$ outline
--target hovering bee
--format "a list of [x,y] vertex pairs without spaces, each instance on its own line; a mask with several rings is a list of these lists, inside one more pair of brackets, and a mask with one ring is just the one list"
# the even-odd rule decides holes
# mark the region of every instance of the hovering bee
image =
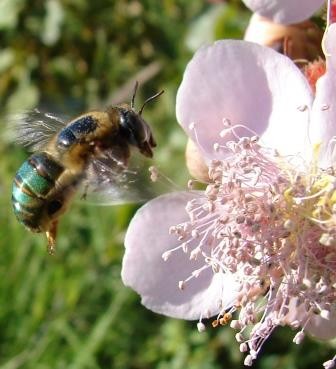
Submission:
[[57,230],[59,217],[65,212],[70,202],[81,184],[84,189],[84,198],[91,187],[95,188],[103,183],[107,187],[117,181],[125,181],[130,155],[130,146],[134,146],[146,157],[153,157],[153,149],[156,144],[149,126],[142,117],[142,112],[146,104],[161,95],[163,91],[156,94],[146,100],[140,110],[136,112],[134,108],[134,102],[138,84],[136,83],[130,106],[126,104],[115,106],[110,106],[104,111],[92,111],[75,118],[67,123],[49,114],[42,115],[37,111],[30,115],[25,115],[17,125],[17,142],[36,151],[24,162],[17,172],[13,181],[12,198],[13,209],[17,219],[29,230],[33,232],[45,232],[48,243],[47,250],[52,255],[55,251]]

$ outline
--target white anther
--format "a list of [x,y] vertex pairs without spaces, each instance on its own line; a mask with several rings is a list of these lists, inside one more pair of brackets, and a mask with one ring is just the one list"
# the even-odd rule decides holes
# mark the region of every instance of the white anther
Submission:
[[322,311],[321,309],[320,315],[323,319],[330,320],[330,311],[325,309],[324,309]]
[[204,332],[206,329],[205,323],[204,325],[202,322],[198,322],[197,324],[197,328],[200,333]]
[[297,333],[293,339],[293,342],[296,344],[301,344],[305,336],[304,332],[302,331],[301,331]]
[[152,182],[156,182],[158,180],[159,174],[158,169],[154,166],[150,166],[149,169],[150,175],[151,173],[150,178]]
[[213,148],[215,152],[219,152],[220,147],[219,143],[214,143]]
[[324,361],[323,365],[325,369],[330,369],[334,368],[335,364],[335,361],[333,360],[329,360],[325,362]]
[[250,354],[253,360],[257,358],[257,352],[255,350],[251,349],[250,352]]
[[191,122],[188,127],[190,131],[191,130],[194,130],[195,128],[195,123],[193,122]]
[[183,290],[185,286],[185,282],[183,281],[179,281],[178,284],[179,289],[182,290]]
[[165,261],[167,261],[171,254],[171,251],[167,251],[162,254],[162,259]]
[[298,106],[297,109],[301,112],[302,112],[306,111],[308,107],[306,106],[308,105],[303,105],[305,104]]
[[292,220],[288,219],[284,222],[284,228],[289,231],[292,231],[294,228],[294,224]]
[[253,362],[253,359],[251,355],[247,355],[244,361],[244,365],[247,366],[252,366]]
[[228,118],[224,118],[223,117],[222,122],[225,128],[226,127],[230,127],[231,126],[231,122]]
[[193,190],[194,180],[190,179],[191,180],[188,180],[187,186],[189,190]]
[[188,244],[187,243],[183,243],[181,246],[184,253],[187,253],[188,251]]
[[248,347],[247,343],[243,342],[245,343],[241,343],[239,347],[240,352],[246,352],[248,351]]
[[196,239],[197,238],[199,237],[199,233],[198,230],[194,229],[193,229],[191,233],[192,238]]
[[236,341],[239,343],[245,342],[244,341],[244,339],[241,333],[237,333],[235,336]]
[[312,287],[312,283],[309,279],[305,278],[303,278],[302,282],[304,286],[308,287],[306,288],[310,288]]

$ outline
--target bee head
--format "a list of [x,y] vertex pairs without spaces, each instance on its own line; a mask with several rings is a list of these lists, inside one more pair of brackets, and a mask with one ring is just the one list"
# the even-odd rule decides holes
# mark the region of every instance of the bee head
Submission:
[[126,105],[119,107],[120,119],[120,126],[124,135],[130,144],[136,146],[142,154],[148,157],[152,157],[153,153],[152,149],[157,145],[153,137],[150,127],[142,117],[142,113],[144,108],[146,104],[161,95],[165,91],[162,91],[152,96],[146,100],[139,111],[140,112],[136,112],[134,108],[134,102],[137,89],[138,83],[136,82],[130,106]]
[[120,126],[123,133],[129,143],[130,144],[137,147],[142,154],[148,157],[152,157],[153,153],[152,149],[156,146],[156,144],[149,126],[139,113],[130,108],[128,109],[123,107],[119,109],[120,117]]

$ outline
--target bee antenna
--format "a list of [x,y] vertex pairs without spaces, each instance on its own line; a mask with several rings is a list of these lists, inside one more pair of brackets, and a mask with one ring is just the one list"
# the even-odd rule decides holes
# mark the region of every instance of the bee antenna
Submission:
[[144,102],[141,108],[138,113],[140,115],[141,115],[146,104],[155,99],[164,93],[164,90],[161,91],[150,97]]
[[131,108],[134,109],[135,97],[137,92],[138,86],[139,84],[137,80],[135,83],[135,84],[132,97],[131,102]]

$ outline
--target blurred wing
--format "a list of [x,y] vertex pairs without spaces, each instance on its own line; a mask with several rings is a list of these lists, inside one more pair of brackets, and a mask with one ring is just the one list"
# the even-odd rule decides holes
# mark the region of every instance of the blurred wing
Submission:
[[128,203],[134,203],[143,202],[156,196],[162,191],[157,184],[151,181],[149,169],[151,163],[142,156],[133,155],[128,165],[116,158],[112,151],[107,151],[103,157],[93,160],[88,169],[86,179],[83,184],[83,196],[88,202],[102,205],[116,205]]
[[16,142],[21,145],[27,148],[31,151],[35,151],[39,150],[45,146],[55,134],[61,130],[66,124],[63,120],[49,113],[43,113],[36,109],[32,111],[26,112],[15,115],[10,121],[9,128],[14,133]]

